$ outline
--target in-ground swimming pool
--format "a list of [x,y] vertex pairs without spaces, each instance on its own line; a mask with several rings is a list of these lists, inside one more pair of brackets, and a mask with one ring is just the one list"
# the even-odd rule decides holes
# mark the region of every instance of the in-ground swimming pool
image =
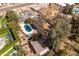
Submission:
[[32,31],[31,27],[27,24],[25,24],[24,27],[27,32],[28,32]]
[[33,30],[30,24],[26,24],[22,23],[20,24],[22,31],[23,32],[27,35],[29,36],[30,35],[33,33]]

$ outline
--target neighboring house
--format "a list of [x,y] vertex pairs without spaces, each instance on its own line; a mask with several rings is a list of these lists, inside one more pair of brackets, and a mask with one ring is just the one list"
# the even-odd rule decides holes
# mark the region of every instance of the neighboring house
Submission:
[[36,54],[42,56],[40,55],[45,55],[49,50],[49,48],[47,47],[42,47],[40,43],[37,41],[30,41],[30,44],[32,49]]

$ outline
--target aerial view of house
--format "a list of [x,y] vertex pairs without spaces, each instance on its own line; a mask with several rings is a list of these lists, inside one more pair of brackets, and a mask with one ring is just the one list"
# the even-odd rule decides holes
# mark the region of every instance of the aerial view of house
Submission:
[[0,56],[79,56],[79,3],[67,4],[68,3],[63,4],[55,3],[0,3]]

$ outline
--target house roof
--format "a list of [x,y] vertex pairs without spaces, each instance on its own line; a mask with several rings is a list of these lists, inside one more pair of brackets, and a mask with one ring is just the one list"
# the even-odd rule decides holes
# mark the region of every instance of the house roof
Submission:
[[20,12],[19,20],[20,22],[27,19],[28,18],[37,19],[38,18],[37,13],[36,13],[31,10],[26,10],[28,11],[25,11],[21,13]]
[[37,41],[30,41],[30,42],[33,47],[33,48],[37,54],[42,55],[43,55],[50,50],[49,49],[48,47],[42,47],[40,43]]
[[58,14],[59,10],[59,6],[53,5],[51,6],[49,6],[42,8],[39,10],[41,14],[43,14],[45,17],[50,18],[52,16],[56,16],[54,15]]

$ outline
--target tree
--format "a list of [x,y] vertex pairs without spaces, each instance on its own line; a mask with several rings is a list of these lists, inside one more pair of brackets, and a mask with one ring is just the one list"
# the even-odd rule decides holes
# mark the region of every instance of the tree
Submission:
[[66,4],[66,6],[64,6],[62,12],[65,14],[72,14],[73,5]]
[[25,23],[30,23],[31,25],[32,21],[32,20],[33,19],[29,18],[25,20]]
[[54,56],[55,54],[56,53],[52,50],[50,50],[47,54],[47,56]]
[[19,50],[20,48],[20,46],[19,45],[15,45],[13,48],[16,50]]
[[21,48],[17,51],[17,55],[20,56],[24,56],[25,55],[25,51]]
[[16,12],[12,10],[8,10],[7,12],[6,10],[6,17],[8,20],[9,21],[15,20],[16,22],[18,19],[18,17]]
[[32,36],[32,40],[34,41],[38,41],[42,36],[42,34],[38,32],[39,33],[34,33]]
[[54,25],[49,33],[49,37],[51,37],[51,43],[52,47],[56,52],[58,50],[58,46],[59,47],[62,40],[62,39],[70,33],[70,29],[71,29],[69,22],[67,19],[63,18],[60,16],[59,16],[55,19],[56,21],[55,25]]
[[20,43],[19,45],[15,45],[14,48],[17,52],[16,55],[17,56],[24,56],[25,54],[25,52],[22,47]]
[[70,39],[74,40],[79,42],[79,17],[73,17],[71,23],[72,27],[71,28],[71,32]]
[[37,35],[36,33],[32,35],[32,39],[33,41],[37,41],[39,39],[38,34]]

